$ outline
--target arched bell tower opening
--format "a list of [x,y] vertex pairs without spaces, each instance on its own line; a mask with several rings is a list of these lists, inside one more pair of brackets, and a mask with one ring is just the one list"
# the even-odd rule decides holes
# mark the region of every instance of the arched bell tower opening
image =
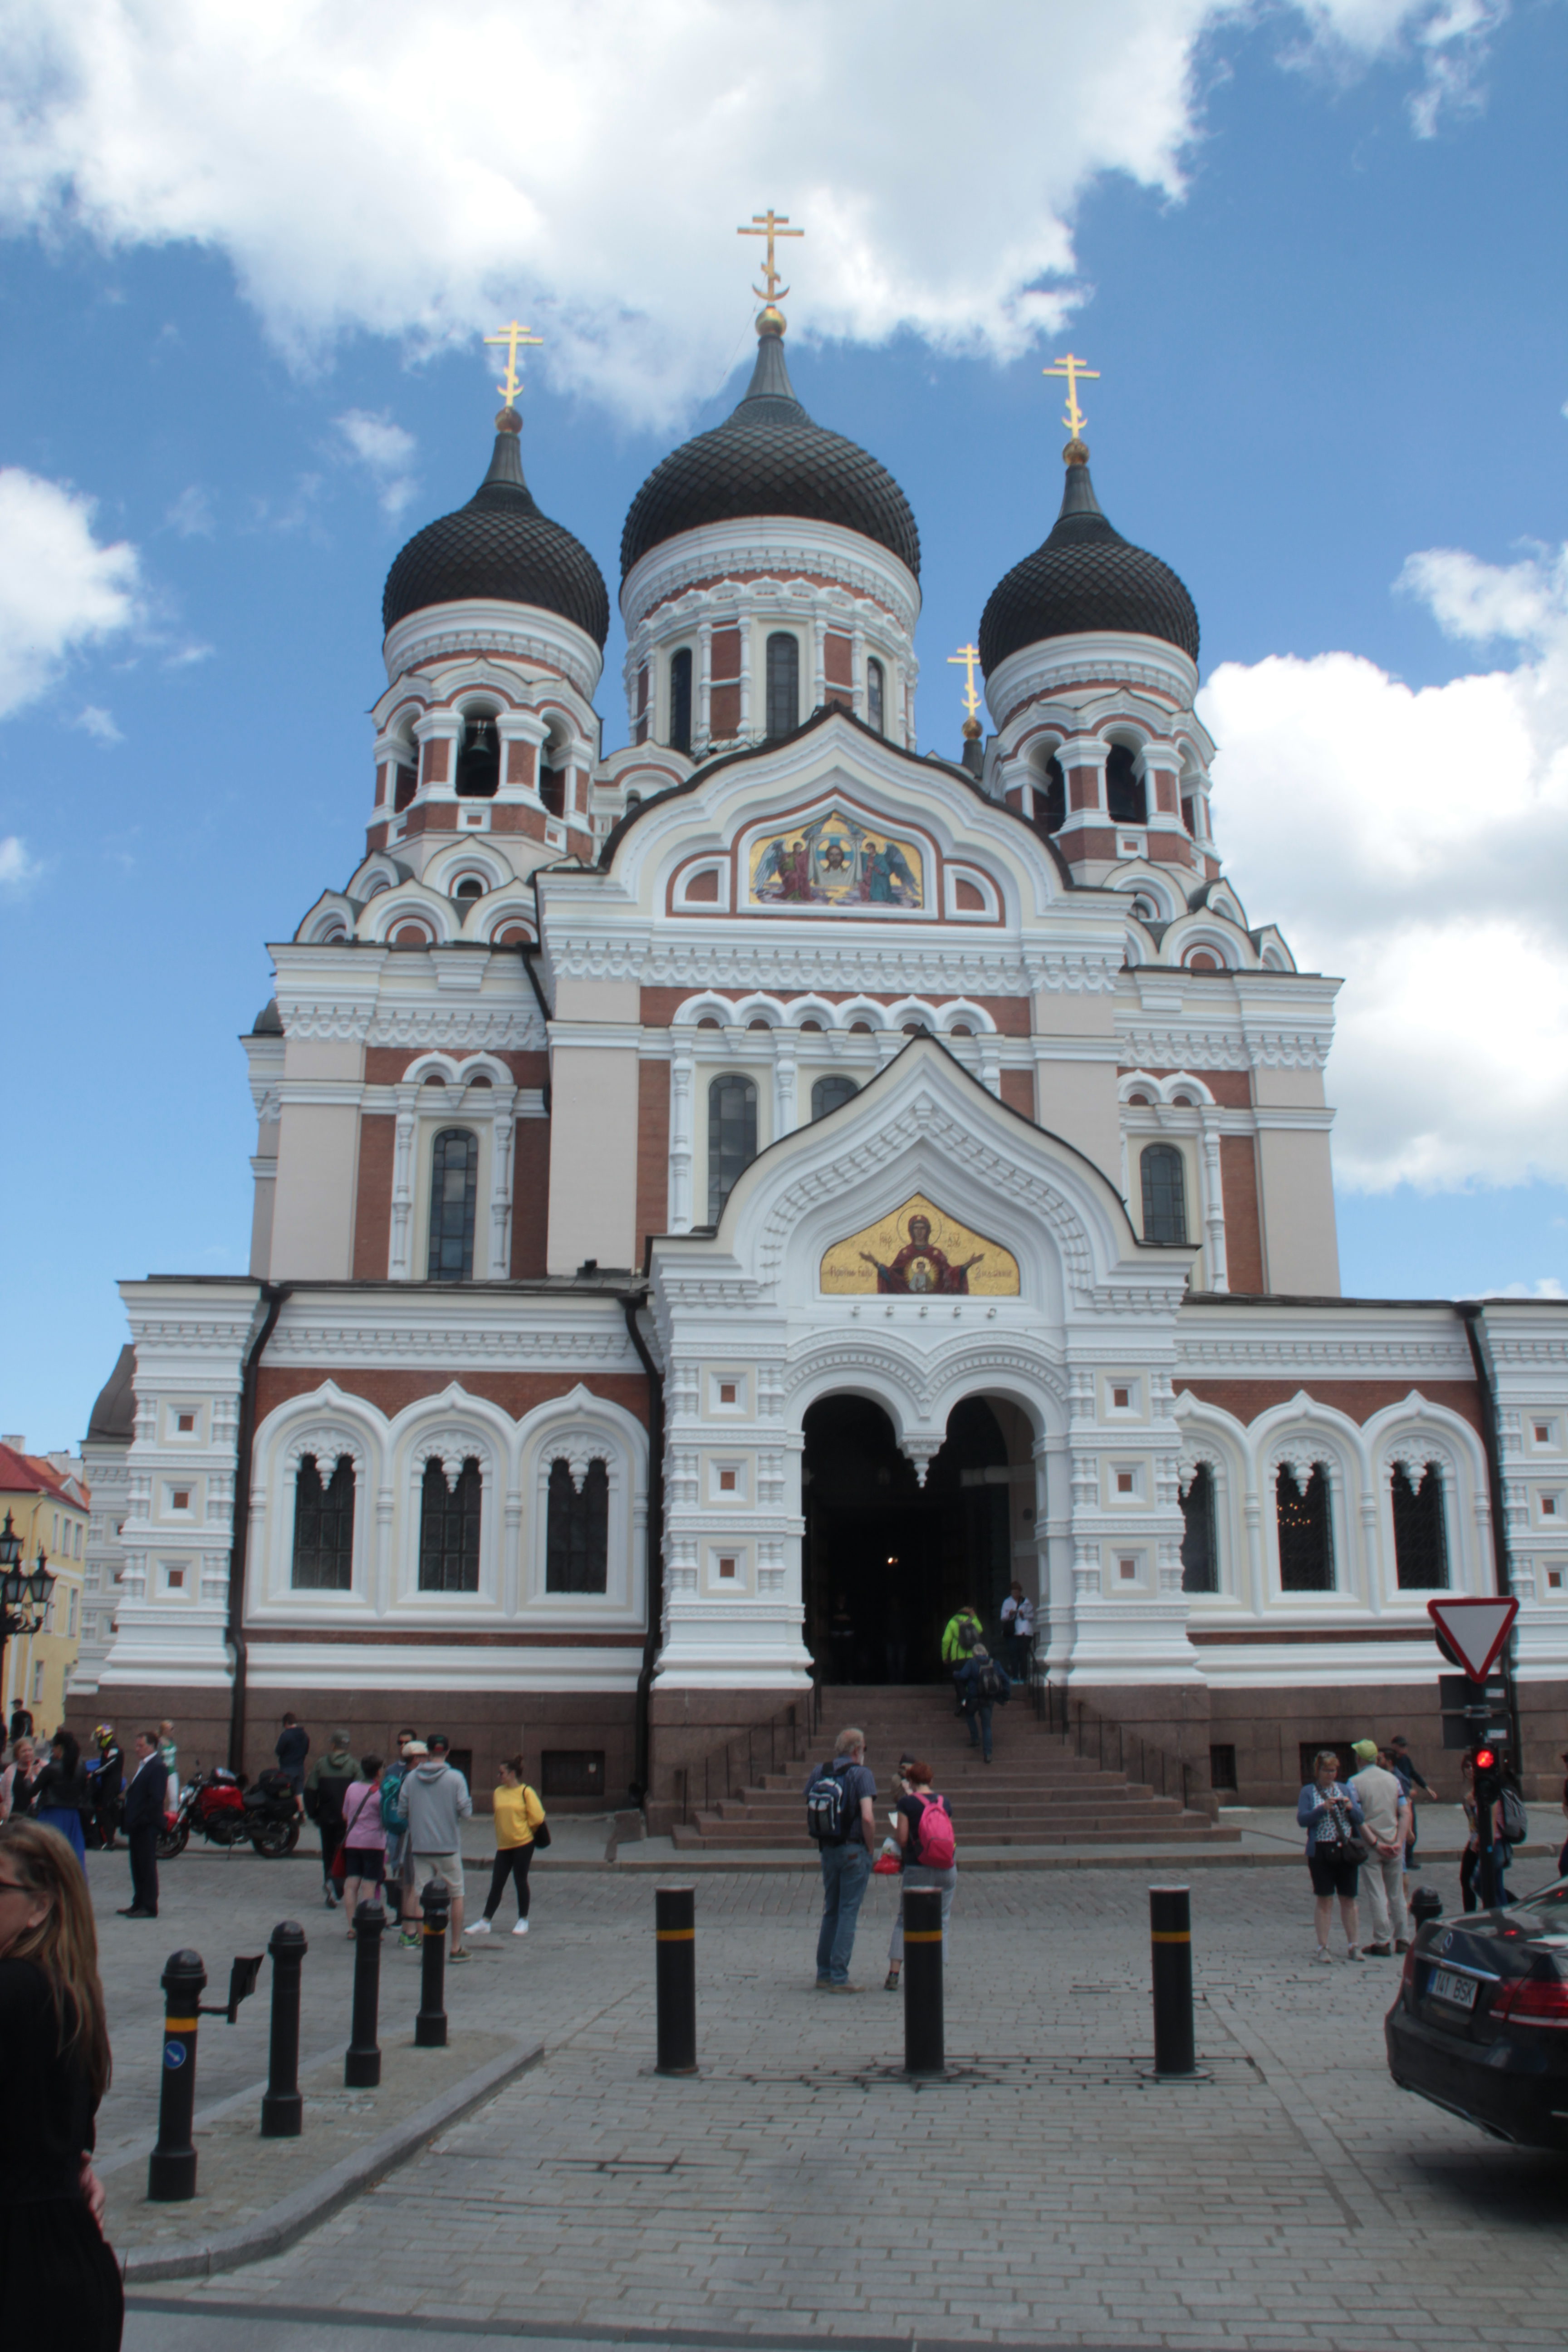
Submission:
[[817,1401],[805,1413],[803,1498],[805,1527],[803,1578],[807,1645],[825,1681],[836,1684],[909,1684],[943,1681],[939,1644],[945,1622],[966,1601],[977,1608],[989,1638],[999,1636],[1001,1605],[1013,1577],[1017,1528],[1033,1525],[1032,1440],[1024,1414],[1005,1400],[977,1396],[963,1399],[949,1415],[944,1444],[930,1464],[922,1486],[881,1405],[864,1396],[840,1393]]

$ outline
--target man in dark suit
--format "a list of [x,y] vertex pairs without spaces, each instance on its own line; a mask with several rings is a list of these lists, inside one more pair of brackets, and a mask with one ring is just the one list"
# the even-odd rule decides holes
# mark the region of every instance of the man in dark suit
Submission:
[[144,1732],[135,1736],[136,1766],[125,1793],[122,1823],[128,1841],[132,1885],[132,1904],[121,1909],[119,1916],[135,1918],[156,1918],[158,1907],[157,1836],[163,1822],[168,1771],[160,1756],[156,1734]]

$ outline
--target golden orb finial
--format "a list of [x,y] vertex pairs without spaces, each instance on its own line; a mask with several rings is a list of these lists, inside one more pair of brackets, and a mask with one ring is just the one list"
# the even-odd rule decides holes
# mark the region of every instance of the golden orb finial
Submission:
[[1062,453],[1065,465],[1069,467],[1085,466],[1089,463],[1089,454],[1087,443],[1075,435],[1065,446]]
[[962,732],[966,740],[978,740],[983,733],[982,726],[977,719],[971,717],[963,722]]
[[784,334],[787,327],[785,316],[776,305],[770,302],[757,314],[756,328],[759,336],[769,333]]
[[522,420],[517,409],[509,404],[499,411],[495,419],[496,429],[501,434],[520,435],[522,428]]

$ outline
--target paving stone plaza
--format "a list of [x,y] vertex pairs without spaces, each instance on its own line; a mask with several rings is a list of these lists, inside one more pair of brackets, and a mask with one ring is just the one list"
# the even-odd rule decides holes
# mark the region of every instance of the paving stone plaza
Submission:
[[[854,1970],[864,1997],[834,2000],[812,1987],[816,1884],[805,1872],[706,1872],[697,1882],[700,2077],[672,2082],[654,2075],[652,1877],[540,1863],[531,1937],[495,1936],[447,1979],[453,2030],[503,2030],[543,2041],[544,2061],[277,2259],[133,2296],[126,2345],[206,2352],[347,2351],[409,2328],[432,2346],[527,2334],[664,2333],[673,2339],[835,2337],[1254,2347],[1560,2344],[1568,2277],[1567,2163],[1503,2148],[1392,2086],[1380,2038],[1394,1963],[1315,1968],[1304,1871],[1247,1866],[1191,1867],[1201,2083],[1151,2084],[1146,1885],[1173,1873],[1127,1867],[962,1873],[946,1971],[949,2082],[916,2089],[900,2080],[902,2003],[881,1990],[893,1889],[875,1881],[863,1914]],[[138,2165],[153,2136],[161,1963],[182,1942],[203,1950],[216,1989],[228,1960],[291,1911],[308,1928],[303,2052],[318,2056],[346,2041],[352,1952],[340,1916],[321,1909],[317,1865],[191,1854],[167,1869],[157,1926],[119,1921],[122,1863],[89,1856],[114,2005],[117,2082],[103,2119],[106,2162]],[[265,1987],[239,2027],[205,2026],[198,2109],[265,2077]],[[391,1950],[384,1966],[383,2040],[406,2036],[417,1999],[415,1958]],[[296,2155],[302,2186],[312,2164],[309,2119]],[[1452,1863],[1424,1874],[1452,1902]]]

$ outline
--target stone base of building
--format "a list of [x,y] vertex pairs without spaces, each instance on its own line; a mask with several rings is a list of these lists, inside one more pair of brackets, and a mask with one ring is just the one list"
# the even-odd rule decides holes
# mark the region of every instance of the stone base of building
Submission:
[[[646,1810],[648,1835],[668,1835],[693,1807],[710,1805],[769,1771],[795,1769],[795,1749],[810,1751],[812,1692],[806,1688],[717,1690],[700,1687],[667,1689],[656,1684],[649,1699],[649,1784]],[[794,1709],[795,1737],[792,1738],[788,1713]]]

